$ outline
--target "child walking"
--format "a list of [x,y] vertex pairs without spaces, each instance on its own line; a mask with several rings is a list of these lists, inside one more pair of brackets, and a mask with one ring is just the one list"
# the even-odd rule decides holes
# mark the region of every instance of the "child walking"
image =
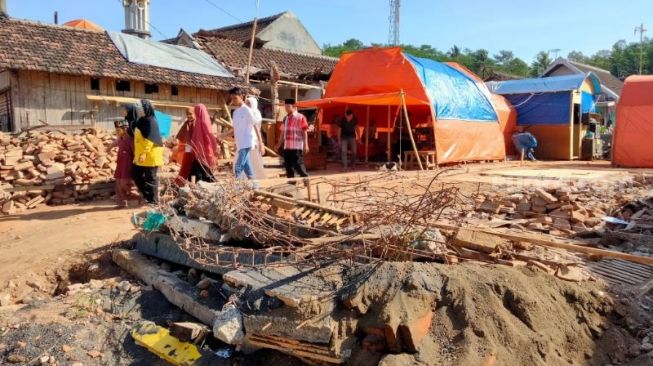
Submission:
[[129,122],[125,120],[114,122],[117,138],[113,145],[118,147],[117,161],[116,168],[114,175],[116,186],[116,200],[117,208],[124,208],[128,207],[128,201],[132,196],[132,189],[133,185],[132,178],[132,166],[134,158],[134,140],[129,131]]

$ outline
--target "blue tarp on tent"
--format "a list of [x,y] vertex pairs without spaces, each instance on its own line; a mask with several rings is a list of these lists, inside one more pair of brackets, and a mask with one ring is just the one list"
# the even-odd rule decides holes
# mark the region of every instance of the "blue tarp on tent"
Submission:
[[433,60],[416,57],[406,54],[406,56],[414,66],[423,84],[430,99],[434,104],[435,113],[437,119],[497,122],[497,116],[489,97],[482,92],[476,82],[460,71],[448,65]]
[[517,111],[517,125],[566,124],[570,124],[570,110],[571,106],[570,99],[570,92],[565,92],[540,94],[521,94],[507,95],[506,97]]
[[601,94],[601,88],[599,80],[593,73],[588,73],[587,75],[579,74],[517,80],[512,80],[497,82],[491,82],[487,83],[488,88],[495,94],[504,95],[516,94],[539,93],[551,93],[576,90],[580,89],[587,78],[591,80],[594,85],[594,91],[595,95]]

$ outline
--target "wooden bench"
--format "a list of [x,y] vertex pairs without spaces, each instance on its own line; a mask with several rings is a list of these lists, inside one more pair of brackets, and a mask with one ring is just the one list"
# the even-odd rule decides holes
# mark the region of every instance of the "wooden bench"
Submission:
[[437,168],[436,151],[432,150],[425,151],[418,151],[417,154],[413,151],[404,151],[404,156],[403,167],[405,170],[418,168],[417,157],[421,160],[423,167],[428,170]]

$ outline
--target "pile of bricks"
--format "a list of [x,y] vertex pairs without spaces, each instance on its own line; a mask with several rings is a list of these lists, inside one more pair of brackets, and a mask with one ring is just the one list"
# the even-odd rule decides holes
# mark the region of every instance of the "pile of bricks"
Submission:
[[525,229],[557,235],[568,235],[586,231],[602,224],[602,217],[606,215],[606,208],[605,199],[598,200],[594,193],[582,191],[575,187],[571,186],[562,188],[546,190],[540,188],[504,196],[493,194],[479,195],[476,199],[476,211],[495,218],[506,218],[514,221],[516,225],[522,225]]
[[94,185],[100,184],[106,195],[110,196],[111,192],[105,184],[111,182],[115,168],[116,150],[110,149],[115,137],[109,131],[95,130],[86,130],[76,133],[70,133],[59,131],[34,131],[24,132],[17,135],[0,134],[0,186],[5,193],[0,197],[1,211],[6,214],[11,214],[21,210],[34,208],[45,203],[71,203],[78,199],[87,198]]

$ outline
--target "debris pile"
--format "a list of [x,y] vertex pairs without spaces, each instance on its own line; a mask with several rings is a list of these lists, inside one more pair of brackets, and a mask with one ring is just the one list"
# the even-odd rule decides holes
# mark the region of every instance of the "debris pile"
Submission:
[[[436,263],[390,262],[356,265],[344,260],[322,266],[285,266],[235,269],[223,274],[221,280],[202,281],[194,268],[187,275],[176,276],[133,251],[116,250],[113,254],[114,260],[123,268],[159,290],[172,302],[199,319],[213,330],[213,336],[241,350],[272,349],[295,357],[309,364],[333,365],[340,364],[362,365],[449,364],[480,364],[492,358],[504,364],[560,364],[588,362],[601,363],[612,357],[611,353],[631,341],[631,335],[614,338],[608,319],[614,305],[598,283],[577,284],[553,279],[532,269],[503,266],[479,266],[472,263],[450,266]],[[216,309],[206,306],[213,295],[228,301]],[[614,344],[596,349],[594,344],[606,340]],[[143,345],[158,355],[155,345]],[[556,309],[556,318],[550,318],[550,309]]]
[[115,138],[112,132],[99,129],[85,129],[77,132],[32,130],[14,135],[0,133],[0,188],[3,192],[0,196],[0,207],[3,214],[11,214],[26,209],[31,209],[43,204],[69,204],[74,202],[99,198],[108,198],[114,193],[113,176],[116,165],[116,149],[112,148]]
[[476,198],[476,211],[481,213],[481,217],[490,217],[496,219],[509,219],[513,225],[519,225],[523,228],[533,231],[547,233],[558,236],[567,236],[600,226],[609,206],[607,197],[600,192],[587,189],[582,190],[574,186],[570,186],[562,188],[545,190],[540,188],[518,192],[507,195],[492,193],[479,194]]
[[45,203],[62,204],[71,203],[76,200],[85,199],[103,193],[110,197],[112,187],[101,186],[96,188],[96,184],[111,182],[115,167],[116,153],[110,149],[115,137],[106,131],[86,129],[78,133],[69,133],[57,131],[31,131],[14,135],[0,134],[0,183],[10,186],[11,198],[3,201],[2,211],[7,214],[24,209],[29,209]]

